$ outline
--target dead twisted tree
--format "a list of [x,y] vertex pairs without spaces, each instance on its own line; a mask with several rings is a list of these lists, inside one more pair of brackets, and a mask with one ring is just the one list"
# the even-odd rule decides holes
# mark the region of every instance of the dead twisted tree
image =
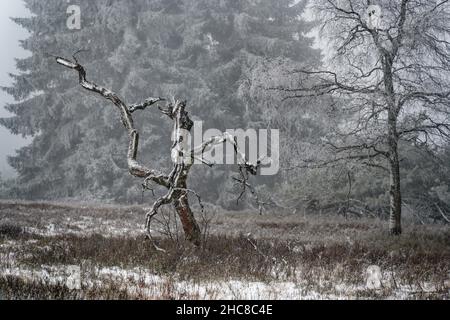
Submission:
[[78,73],[79,77],[79,84],[85,89],[100,95],[114,104],[120,113],[121,121],[129,136],[129,143],[127,159],[130,175],[144,179],[143,187],[149,189],[152,183],[164,187],[168,190],[166,194],[155,201],[146,217],[146,229],[148,237],[152,240],[151,231],[152,218],[156,216],[162,206],[172,204],[177,212],[185,234],[185,239],[197,246],[201,243],[201,231],[192,211],[188,199],[189,193],[193,194],[201,201],[200,196],[194,191],[187,188],[187,181],[190,170],[196,159],[209,166],[215,165],[202,157],[215,146],[227,142],[232,144],[237,157],[241,178],[236,180],[241,182],[244,190],[249,187],[248,179],[249,175],[256,175],[261,162],[259,159],[254,165],[248,161],[246,155],[240,152],[236,138],[228,133],[213,137],[196,148],[190,149],[187,142],[187,137],[193,126],[193,122],[186,111],[186,101],[168,102],[165,107],[158,106],[158,110],[170,118],[173,122],[171,154],[173,165],[171,172],[167,174],[148,167],[138,162],[139,133],[134,124],[133,114],[138,111],[143,111],[167,99],[159,98],[149,98],[141,103],[128,105],[114,92],[87,80],[85,68],[79,63],[74,54],[73,61],[62,57],[54,56],[57,63]]

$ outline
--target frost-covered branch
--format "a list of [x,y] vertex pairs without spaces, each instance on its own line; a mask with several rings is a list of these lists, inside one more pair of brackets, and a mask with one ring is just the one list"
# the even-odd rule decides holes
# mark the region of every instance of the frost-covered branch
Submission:
[[[143,190],[151,189],[150,183],[155,183],[168,189],[166,193],[155,201],[146,216],[146,229],[148,237],[152,240],[151,227],[151,221],[158,214],[158,210],[164,205],[173,204],[181,221],[187,240],[199,246],[201,239],[201,232],[189,204],[188,193],[194,194],[203,208],[200,196],[193,190],[187,188],[187,182],[189,171],[195,159],[202,159],[203,163],[208,164],[203,158],[204,153],[210,150],[220,143],[230,142],[233,146],[238,158],[239,169],[242,177],[241,181],[245,188],[250,188],[254,194],[253,188],[247,182],[248,173],[255,175],[262,161],[253,164],[248,161],[246,155],[240,151],[235,137],[227,133],[219,137],[215,137],[193,150],[189,150],[187,144],[187,135],[193,127],[193,123],[186,110],[186,102],[178,100],[168,104],[164,107],[160,106],[157,109],[170,118],[173,122],[171,153],[173,164],[172,170],[168,175],[147,167],[137,161],[139,142],[139,134],[134,125],[132,114],[138,110],[144,110],[166,99],[160,98],[149,98],[141,103],[133,104],[128,106],[117,94],[112,91],[87,80],[85,68],[74,58],[75,62],[59,56],[55,59],[57,63],[78,73],[80,85],[85,89],[100,95],[114,104],[120,112],[122,122],[129,136],[128,159],[128,166],[131,174],[144,179]],[[161,250],[156,244],[152,241],[156,249]]]
[[139,143],[139,135],[134,123],[130,110],[120,97],[112,91],[87,80],[85,68],[80,64],[61,57],[56,57],[56,62],[65,67],[76,71],[79,76],[79,82],[82,87],[87,90],[101,95],[101,96],[110,101],[117,107],[120,113],[122,122],[129,135],[129,144],[127,160],[130,173],[135,176],[152,180],[158,184],[166,187],[168,184],[167,176],[160,172],[149,168],[138,162],[137,159]]

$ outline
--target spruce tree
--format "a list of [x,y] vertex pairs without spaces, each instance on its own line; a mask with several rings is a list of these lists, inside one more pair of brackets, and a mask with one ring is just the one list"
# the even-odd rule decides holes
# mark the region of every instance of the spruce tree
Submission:
[[[239,0],[144,0],[125,2],[117,0],[89,1],[77,1],[81,8],[81,30],[69,30],[66,25],[68,4],[57,0],[43,2],[38,0],[24,0],[34,16],[30,18],[15,18],[15,22],[28,30],[32,35],[22,42],[22,47],[32,52],[32,57],[16,61],[20,73],[12,76],[13,84],[5,90],[15,98],[17,102],[7,106],[13,117],[0,120],[2,124],[14,133],[34,137],[33,142],[10,158],[10,163],[19,173],[18,183],[13,191],[17,196],[33,199],[75,197],[132,201],[140,200],[140,188],[132,178],[127,175],[124,160],[126,138],[116,124],[114,111],[101,99],[80,94],[80,90],[70,73],[55,66],[50,54],[69,56],[83,48],[76,56],[89,69],[92,79],[108,79],[104,85],[112,88],[128,101],[143,101],[149,94],[188,100],[194,120],[204,120],[204,129],[212,127],[219,129],[245,128],[261,121],[267,123],[267,116],[249,93],[248,77],[265,77],[265,72],[255,73],[255,66],[271,59],[282,59],[302,63],[317,61],[317,53],[310,48],[311,42],[302,35],[311,28],[299,18],[304,9],[304,1],[292,6],[289,0]],[[143,113],[140,122],[142,158],[158,167],[170,167],[170,160],[164,147],[170,138],[165,135],[167,129],[160,117],[150,113]],[[217,200],[218,190],[224,187],[229,170],[225,168],[200,175],[194,173],[191,184],[204,187],[198,189],[209,200]]]

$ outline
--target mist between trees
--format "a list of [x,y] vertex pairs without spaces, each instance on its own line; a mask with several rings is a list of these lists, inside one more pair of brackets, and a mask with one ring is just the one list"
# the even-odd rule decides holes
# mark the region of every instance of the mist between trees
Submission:
[[[81,28],[68,28],[68,4],[57,0],[25,0],[34,17],[30,18],[15,17],[14,21],[32,34],[21,45],[33,54],[29,58],[17,60],[18,74],[12,75],[13,85],[3,89],[17,100],[5,108],[14,116],[1,119],[0,123],[13,133],[33,137],[32,143],[9,158],[9,163],[18,173],[18,179],[2,182],[1,193],[3,198],[44,199],[78,199],[152,204],[151,194],[142,197],[141,184],[128,174],[127,151],[129,138],[119,126],[118,114],[103,97],[82,91],[72,70],[62,68],[51,55],[68,58],[75,54],[93,82],[112,90],[127,102],[140,102],[151,96],[185,100],[193,121],[203,121],[204,128],[217,128],[221,133],[230,128],[279,130],[279,171],[277,175],[255,176],[251,182],[259,202],[250,194],[243,195],[244,201],[236,201],[242,186],[233,179],[237,166],[193,167],[188,184],[207,202],[229,209],[257,208],[262,205],[268,212],[279,210],[298,213],[332,213],[358,217],[363,216],[391,217],[391,233],[401,233],[400,217],[419,223],[450,222],[450,147],[449,143],[450,81],[450,4],[446,1],[379,1],[375,3],[356,1],[314,1],[262,0],[222,1],[196,0],[78,1]],[[135,120],[140,136],[140,162],[167,173],[171,167],[171,125],[163,114],[145,110]],[[323,52],[313,46],[314,38],[308,36],[314,29],[326,48]],[[157,187],[154,192],[161,195],[164,191]]]

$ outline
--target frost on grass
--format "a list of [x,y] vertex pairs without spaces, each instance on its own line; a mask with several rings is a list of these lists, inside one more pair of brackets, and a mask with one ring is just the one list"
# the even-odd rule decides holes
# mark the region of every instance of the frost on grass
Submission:
[[[280,300],[297,299],[309,300],[314,299],[356,299],[360,297],[369,296],[391,299],[408,299],[420,293],[424,296],[434,294],[437,289],[433,284],[425,283],[421,286],[408,286],[404,285],[392,291],[389,296],[382,297],[383,289],[371,289],[364,285],[357,286],[341,284],[325,291],[322,285],[315,289],[307,289],[307,281],[291,282],[272,281],[268,282],[240,280],[218,281],[213,280],[205,281],[189,281],[177,280],[175,275],[169,276],[163,276],[152,274],[150,270],[138,268],[132,269],[123,269],[118,267],[96,268],[85,273],[81,273],[81,289],[73,285],[73,266],[42,266],[41,270],[29,270],[16,267],[2,270],[2,277],[16,277],[26,281],[42,283],[53,285],[62,285],[76,292],[81,299],[86,291],[97,288],[108,288],[113,284],[117,288],[127,293],[130,298],[149,299],[206,299],[229,300],[237,299],[244,300],[265,300],[276,299]],[[384,284],[386,290],[391,287],[387,280]]]
[[[207,244],[200,250],[195,250],[182,241],[178,242],[162,237],[157,240],[167,249],[166,253],[155,252],[152,246],[143,241],[138,208],[124,207],[38,206],[27,205],[4,206],[0,206],[0,225],[10,224],[0,235],[0,290],[5,298],[84,299],[352,299],[382,298],[386,299],[449,298],[449,231],[447,227],[405,226],[407,233],[398,241],[391,241],[383,232],[383,221],[363,219],[352,221],[334,217],[283,215],[260,216],[256,213],[231,213],[221,212],[212,218]],[[129,231],[136,222],[135,233]]]

